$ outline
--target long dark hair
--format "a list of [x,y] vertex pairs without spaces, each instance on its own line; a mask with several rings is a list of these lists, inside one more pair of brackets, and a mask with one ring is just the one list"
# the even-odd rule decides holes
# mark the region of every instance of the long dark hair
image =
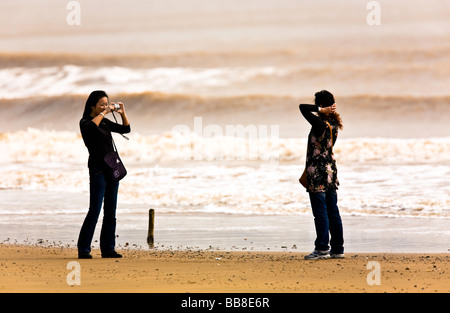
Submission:
[[[326,90],[318,91],[315,95],[315,101],[314,99],[315,104],[321,107],[327,107],[332,106],[335,102],[335,100],[333,94]],[[343,126],[341,118],[339,114],[335,112],[330,115],[330,117],[335,119],[337,122],[339,128],[343,130]],[[327,118],[325,115],[321,114],[322,117]]]
[[90,107],[94,106],[95,107],[97,103],[101,98],[106,97],[109,99],[109,98],[105,91],[100,90],[96,90],[96,91],[91,92],[86,102],[82,118],[89,118],[92,111],[92,108]]

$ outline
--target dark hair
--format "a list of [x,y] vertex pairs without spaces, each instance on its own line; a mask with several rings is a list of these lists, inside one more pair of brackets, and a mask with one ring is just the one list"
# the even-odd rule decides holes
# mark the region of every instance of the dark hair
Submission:
[[332,106],[335,102],[334,96],[330,92],[326,90],[324,90],[317,92],[315,95],[315,104],[321,107],[327,107]]
[[[315,95],[315,101],[314,99],[315,104],[321,107],[327,107],[332,106],[335,102],[335,100],[333,94],[326,90],[318,91]],[[338,128],[343,129],[343,125],[342,120],[339,114],[339,113],[336,112],[332,114],[331,113],[331,117],[335,119],[338,125]],[[326,118],[326,116],[322,114],[318,113],[325,118]]]
[[95,107],[97,103],[101,98],[106,97],[109,99],[109,98],[105,91],[100,90],[96,90],[96,91],[91,92],[86,102],[83,114],[83,118],[88,118],[90,115],[92,111],[92,108],[90,107],[94,106]]

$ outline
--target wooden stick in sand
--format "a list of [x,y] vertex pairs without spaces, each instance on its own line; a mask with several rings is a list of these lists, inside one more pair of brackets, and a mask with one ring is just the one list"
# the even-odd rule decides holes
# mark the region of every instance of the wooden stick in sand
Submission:
[[150,248],[154,248],[154,221],[155,213],[154,209],[150,209],[149,212],[149,224],[148,231],[147,242]]

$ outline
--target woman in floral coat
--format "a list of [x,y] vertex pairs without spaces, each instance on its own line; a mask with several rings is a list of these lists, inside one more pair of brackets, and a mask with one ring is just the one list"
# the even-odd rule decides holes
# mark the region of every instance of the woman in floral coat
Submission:
[[[337,191],[339,184],[337,173],[336,161],[333,154],[333,147],[338,135],[338,130],[343,128],[341,120],[339,115],[336,111],[336,107],[334,96],[326,90],[315,93],[315,105],[301,104],[300,111],[312,127],[308,137],[308,141],[306,163],[306,188],[309,193],[310,200],[315,222],[316,233],[315,248],[313,252],[305,257],[306,259],[344,258],[343,237],[343,230],[342,223],[337,204]],[[331,252],[329,249],[331,244]]]

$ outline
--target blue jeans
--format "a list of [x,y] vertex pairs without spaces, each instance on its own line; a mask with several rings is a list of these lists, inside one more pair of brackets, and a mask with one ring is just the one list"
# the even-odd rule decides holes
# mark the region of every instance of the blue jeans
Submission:
[[90,180],[90,203],[89,210],[80,231],[77,246],[79,252],[89,253],[91,250],[91,244],[95,229],[103,202],[104,202],[104,213],[102,227],[100,237],[100,248],[102,253],[109,253],[115,250],[116,211],[119,183],[108,180],[105,176],[101,168],[93,168],[89,170]]
[[[323,251],[329,249],[329,243],[331,246],[331,253],[340,254],[344,252],[343,243],[344,243],[343,234],[343,228],[341,219],[337,204],[337,193],[335,189],[332,189],[325,192],[309,193],[311,205],[314,217],[316,232],[315,249]],[[329,235],[331,235],[331,240],[329,240]]]

